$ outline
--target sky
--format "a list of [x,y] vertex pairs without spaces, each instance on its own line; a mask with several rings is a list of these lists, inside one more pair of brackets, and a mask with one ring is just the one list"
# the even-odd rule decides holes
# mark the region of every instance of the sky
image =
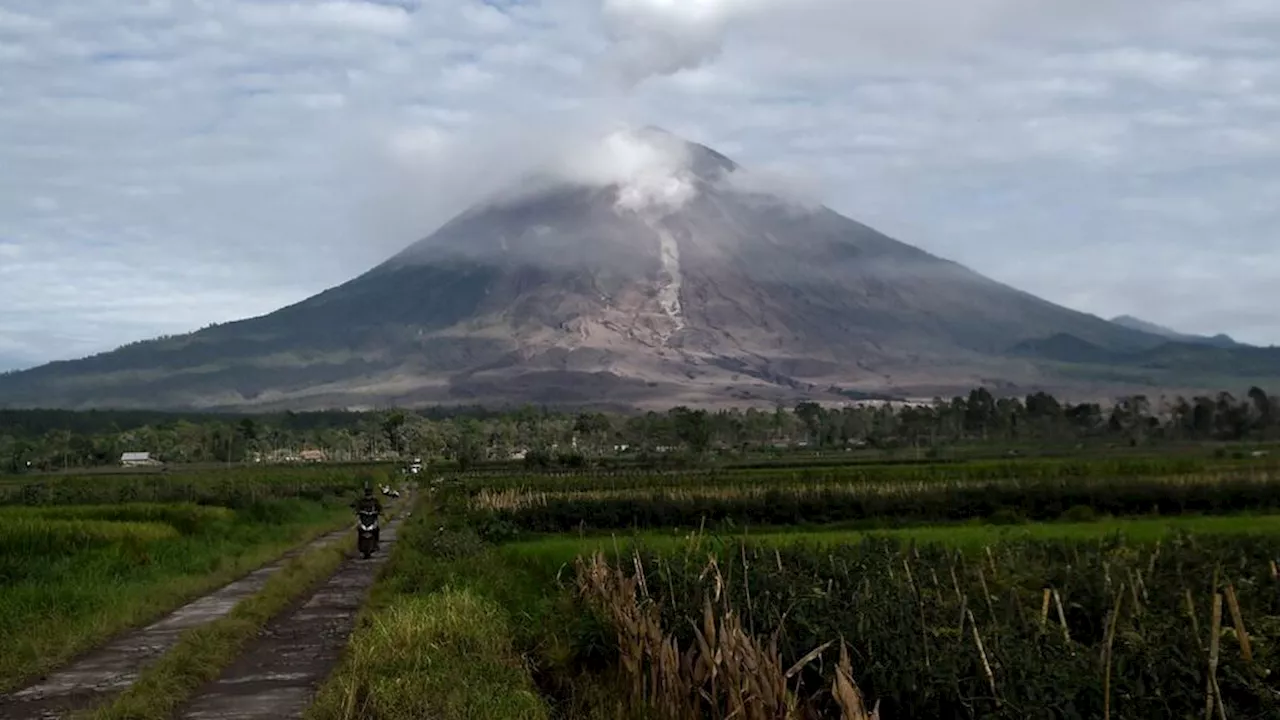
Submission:
[[1058,303],[1108,317],[1128,313],[1187,332],[1228,334],[1258,344],[1280,343],[1280,60],[1280,4],[1270,0],[765,0],[76,0],[6,0],[0,7],[0,370],[81,356],[132,341],[268,312],[348,279],[385,259],[512,179],[529,160],[598,127],[657,125],[806,189],[832,208],[902,240]]

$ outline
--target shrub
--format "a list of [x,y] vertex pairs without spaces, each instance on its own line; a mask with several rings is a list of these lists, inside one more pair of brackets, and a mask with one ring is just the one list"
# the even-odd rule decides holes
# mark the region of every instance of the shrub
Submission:
[[1093,508],[1087,505],[1074,505],[1062,514],[1061,519],[1065,521],[1079,523],[1096,521],[1097,513]]

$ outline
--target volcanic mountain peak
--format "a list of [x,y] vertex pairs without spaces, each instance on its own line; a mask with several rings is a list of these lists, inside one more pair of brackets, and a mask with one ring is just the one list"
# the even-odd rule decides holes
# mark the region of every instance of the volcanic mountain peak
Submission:
[[[424,239],[357,278],[275,313],[182,336],[132,345],[111,353],[0,377],[0,405],[309,408],[387,403],[534,402],[627,406],[790,400],[824,394],[831,388],[911,395],[958,392],[979,384],[1007,387],[1068,388],[1093,375],[1145,383],[1147,368],[1231,362],[1185,350],[1152,354],[1166,339],[1048,303],[877,232],[819,205],[796,203],[765,190],[734,162],[714,151],[654,128],[609,133],[545,165],[519,186],[467,210]],[[1109,366],[1081,369],[1059,346],[1090,349],[1070,356],[1134,366],[1120,373]],[[1270,368],[1267,358],[1251,358],[1252,368]]]

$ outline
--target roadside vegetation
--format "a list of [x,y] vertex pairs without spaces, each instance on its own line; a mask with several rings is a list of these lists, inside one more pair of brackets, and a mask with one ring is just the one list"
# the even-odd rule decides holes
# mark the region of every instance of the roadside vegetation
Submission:
[[286,563],[258,593],[238,603],[227,616],[185,631],[175,646],[144,671],[130,687],[104,705],[80,714],[82,720],[167,720],[204,683],[215,680],[253,638],[271,619],[332,574],[351,555],[355,537],[348,537],[310,550]]
[[[43,484],[41,503],[31,492],[0,496],[8,504],[0,505],[0,691],[12,689],[55,668],[123,631],[146,623],[269,562],[289,550],[349,521],[349,503],[361,484],[356,473],[301,473],[275,477],[229,478],[217,472],[185,477],[179,483],[185,490],[199,487],[198,502],[175,502],[149,477],[112,477],[99,488],[84,489],[72,479],[66,488],[56,481]],[[98,505],[104,495],[124,495],[149,501]]]

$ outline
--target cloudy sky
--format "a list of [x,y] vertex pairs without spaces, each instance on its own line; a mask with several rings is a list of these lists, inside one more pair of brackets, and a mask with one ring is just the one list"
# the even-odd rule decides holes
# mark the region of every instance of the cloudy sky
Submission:
[[1272,0],[717,0],[61,0],[6,0],[0,7],[0,368],[73,357],[134,340],[269,311],[350,278],[410,243],[509,176],[524,150],[601,122],[656,124],[755,166],[790,176],[838,210],[913,244],[1060,303],[1106,316],[1127,312],[1189,332],[1225,332],[1252,343],[1280,343],[1280,36],[1280,4]]

